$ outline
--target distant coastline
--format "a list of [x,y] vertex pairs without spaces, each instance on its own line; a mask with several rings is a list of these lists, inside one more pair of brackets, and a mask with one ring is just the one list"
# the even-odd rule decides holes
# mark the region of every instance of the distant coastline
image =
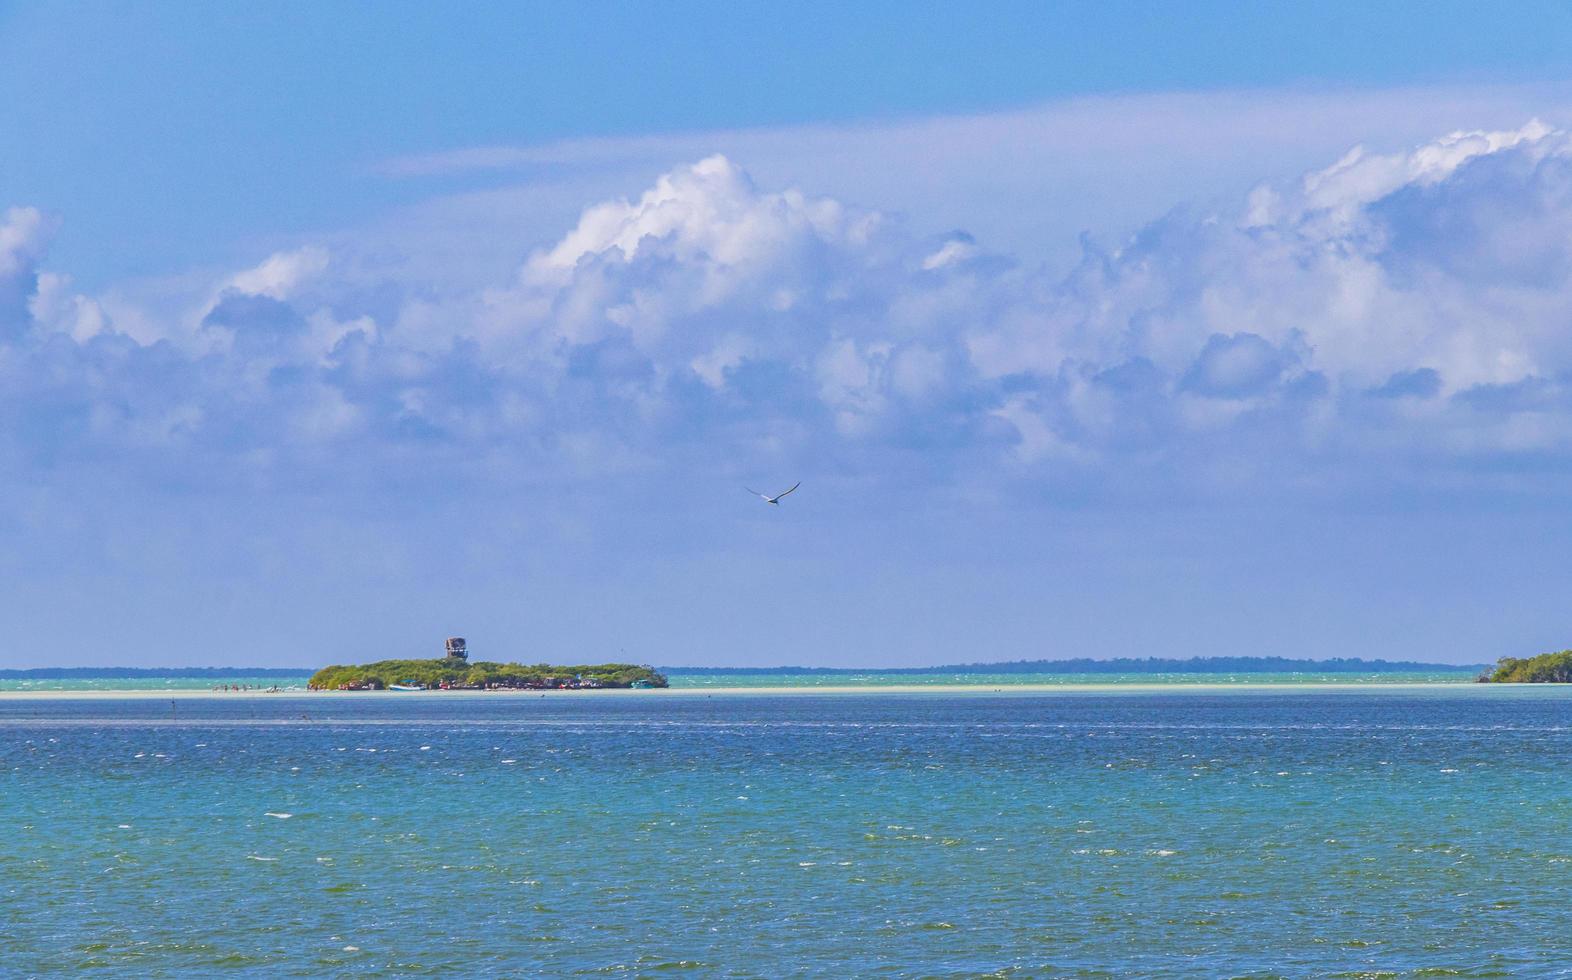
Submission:
[[120,667],[51,667],[43,668],[0,669],[0,679],[13,680],[58,680],[85,679],[196,677],[207,678],[262,678],[267,677],[292,678],[309,676],[315,668],[209,667],[172,667],[150,668]]
[[1274,657],[1199,657],[1186,659],[1146,658],[1031,660],[957,664],[923,667],[885,667],[873,668],[784,666],[762,667],[694,667],[664,666],[659,669],[668,676],[798,674],[808,675],[913,674],[1173,674],[1244,673],[1414,673],[1454,672],[1479,674],[1488,664],[1443,664],[1419,662],[1335,658],[1324,660],[1303,660]]
[[[657,671],[670,677],[691,679],[795,677],[825,680],[833,678],[918,677],[934,678],[947,675],[985,676],[994,679],[1024,675],[1250,675],[1254,674],[1307,675],[1443,674],[1478,675],[1492,667],[1483,663],[1466,665],[1345,658],[1303,660],[1274,657],[1205,657],[1184,659],[1147,658],[1023,660],[908,667],[739,666],[731,667],[662,666]],[[147,682],[174,679],[218,681],[229,679],[303,681],[317,671],[312,667],[49,667],[0,669],[0,681],[12,682],[121,680]]]

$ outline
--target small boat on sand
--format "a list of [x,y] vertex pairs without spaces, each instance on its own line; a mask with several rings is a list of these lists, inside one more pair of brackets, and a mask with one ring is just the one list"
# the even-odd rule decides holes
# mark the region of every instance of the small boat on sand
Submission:
[[427,690],[427,686],[409,681],[405,681],[400,683],[390,684],[388,690],[395,691],[423,691]]

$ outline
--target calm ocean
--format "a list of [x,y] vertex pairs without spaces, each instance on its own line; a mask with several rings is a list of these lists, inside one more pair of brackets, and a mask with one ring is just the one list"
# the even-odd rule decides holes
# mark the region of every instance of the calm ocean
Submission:
[[1550,976],[1572,967],[1572,689],[1454,686],[1419,689],[1371,686],[1331,690],[688,696],[259,698],[109,701],[0,699],[0,976],[408,975],[699,976],[1345,977]]

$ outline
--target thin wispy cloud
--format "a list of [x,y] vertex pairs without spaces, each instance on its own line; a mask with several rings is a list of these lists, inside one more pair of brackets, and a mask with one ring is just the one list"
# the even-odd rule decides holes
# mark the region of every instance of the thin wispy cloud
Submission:
[[396,156],[374,163],[371,170],[389,177],[431,177],[564,165],[640,163],[671,154],[695,158],[717,150],[752,160],[777,160],[787,153],[849,155],[917,148],[937,161],[990,153],[997,163],[1053,160],[1070,163],[1063,151],[1073,148],[1077,156],[1102,150],[1137,150],[1160,144],[1181,155],[1189,148],[1225,143],[1229,152],[1248,156],[1259,149],[1230,139],[1244,129],[1260,144],[1343,139],[1349,131],[1380,129],[1400,138],[1445,128],[1490,122],[1532,106],[1542,114],[1572,110],[1572,87],[1543,83],[1361,89],[1314,86],[1292,89],[1112,94],[1077,97],[1000,111],[835,123],[810,123],[626,136],[561,139],[534,144],[491,144]]

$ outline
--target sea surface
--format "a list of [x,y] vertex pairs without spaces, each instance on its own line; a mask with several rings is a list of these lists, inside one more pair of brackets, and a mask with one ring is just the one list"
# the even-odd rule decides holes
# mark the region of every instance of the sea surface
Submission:
[[1572,967],[1572,688],[1463,686],[971,693],[521,697],[410,696],[0,700],[0,976],[246,976],[1225,977],[1550,977]]

